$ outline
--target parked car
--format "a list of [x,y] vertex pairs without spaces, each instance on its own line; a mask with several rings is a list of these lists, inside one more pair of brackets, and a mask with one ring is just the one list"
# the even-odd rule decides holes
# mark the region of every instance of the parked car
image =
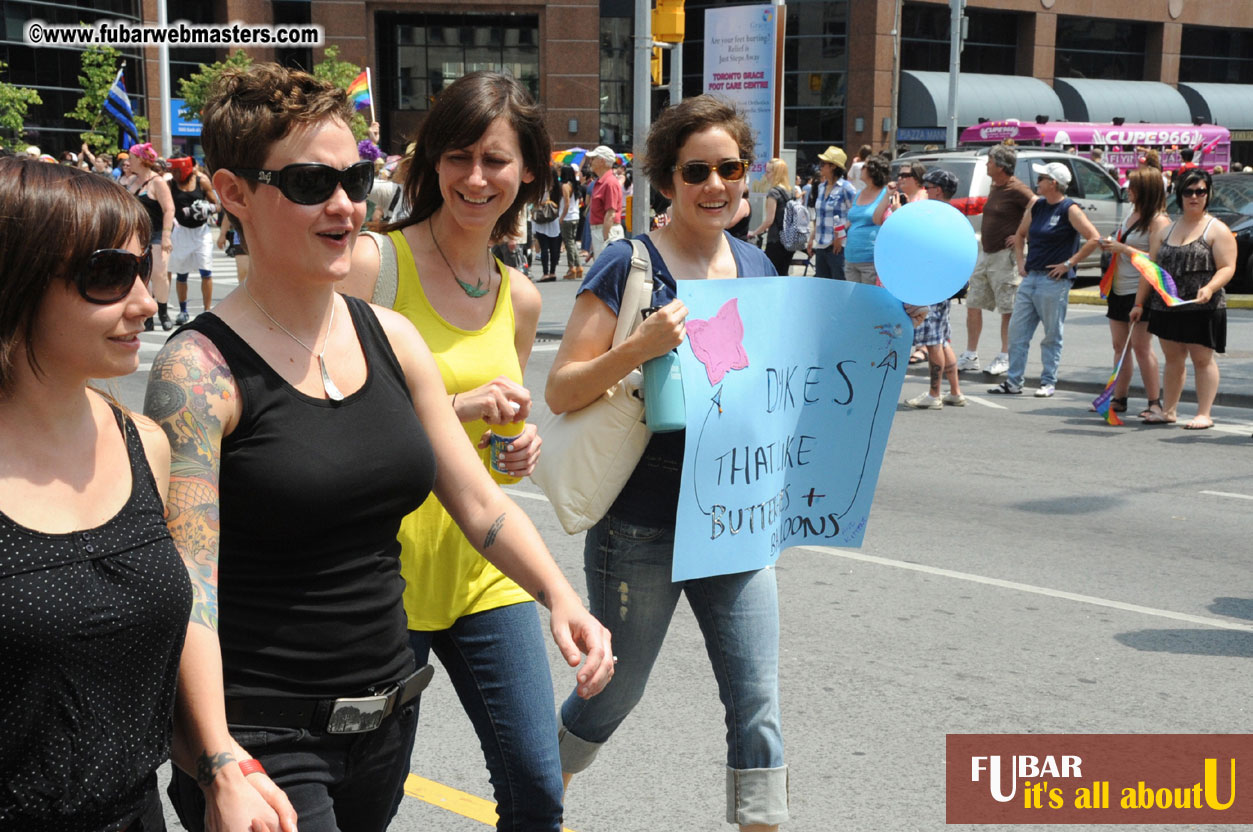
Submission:
[[[1036,176],[1031,170],[1031,165],[1059,162],[1070,168],[1073,178],[1066,192],[1083,210],[1101,235],[1108,236],[1116,231],[1124,215],[1131,210],[1123,189],[1105,170],[1091,160],[1063,152],[1037,147],[1024,146],[1015,148],[1017,159],[1015,176],[1034,190]],[[960,187],[951,203],[969,217],[976,232],[980,232],[982,211],[991,187],[991,179],[987,172],[988,146],[909,153],[890,164],[893,178],[904,162],[917,162],[928,168],[943,168],[957,175]],[[1083,265],[1099,267],[1101,253],[1098,249],[1083,261]]]
[[[1227,288],[1229,292],[1246,293],[1253,292],[1253,221],[1253,175],[1238,173],[1234,174],[1220,174],[1213,177],[1214,192],[1209,203],[1209,210],[1212,215],[1227,225],[1235,235],[1238,247],[1235,273]],[[1173,219],[1181,213],[1175,202],[1174,195],[1170,195],[1167,200],[1168,212]]]

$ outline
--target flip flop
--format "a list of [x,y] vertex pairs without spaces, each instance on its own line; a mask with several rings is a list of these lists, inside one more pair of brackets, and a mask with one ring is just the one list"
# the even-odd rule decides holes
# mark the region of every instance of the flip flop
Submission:
[[1199,417],[1195,417],[1195,418],[1184,424],[1182,429],[1196,431],[1212,428],[1214,424],[1212,420],[1209,420],[1208,423],[1202,424],[1197,424]]
[[1153,425],[1175,424],[1176,419],[1168,418],[1162,413],[1150,413],[1142,419],[1144,424]]

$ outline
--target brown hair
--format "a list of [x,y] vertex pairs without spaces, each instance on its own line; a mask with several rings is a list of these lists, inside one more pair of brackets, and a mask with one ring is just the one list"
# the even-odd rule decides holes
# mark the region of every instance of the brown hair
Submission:
[[654,189],[673,189],[672,173],[677,161],[680,148],[692,134],[716,127],[721,128],[735,141],[741,157],[752,164],[754,143],[752,131],[747,121],[735,106],[721,99],[706,94],[688,98],[662,112],[653,123],[647,136],[643,172]]
[[404,195],[411,208],[409,216],[388,226],[387,230],[396,230],[427,220],[442,206],[444,200],[440,190],[436,165],[445,152],[465,148],[478,141],[497,118],[504,118],[515,131],[521,152],[523,168],[533,176],[531,183],[523,182],[514,201],[498,219],[493,230],[494,240],[512,234],[525,204],[541,201],[549,189],[551,141],[544,123],[544,112],[518,80],[505,73],[482,71],[461,77],[441,92],[422,124],[414,143],[416,147],[409,172],[404,182]]
[[863,170],[870,178],[876,187],[883,187],[887,183],[889,175],[889,168],[888,163],[881,155],[873,155],[865,160]]
[[[40,372],[33,346],[35,319],[41,301],[54,276],[70,281],[91,253],[99,249],[124,247],[133,236],[143,250],[150,245],[151,229],[147,212],[136,198],[106,177],[74,167],[44,164],[33,159],[0,158],[0,392],[5,392],[11,384],[20,346],[24,345],[27,362],[36,372]],[[56,241],[56,245],[42,245],[32,242],[39,239]]]
[[1128,175],[1128,191],[1135,191],[1134,206],[1138,216],[1137,221],[1129,231],[1148,233],[1150,224],[1154,218],[1165,210],[1165,191],[1161,173],[1153,168],[1145,166],[1130,171]]
[[[271,62],[254,64],[246,69],[226,69],[215,80],[202,114],[202,140],[206,166],[211,174],[220,169],[243,168],[261,168],[273,145],[285,137],[298,125],[311,125],[334,119],[348,126],[354,113],[345,91],[302,71],[290,69]],[[227,212],[242,241],[244,237],[242,224]],[[245,184],[254,192],[258,184],[248,180]]]
[[1160,173],[1162,170],[1162,165],[1159,152],[1154,148],[1150,148],[1145,151],[1143,159],[1143,166],[1151,167],[1155,169]]

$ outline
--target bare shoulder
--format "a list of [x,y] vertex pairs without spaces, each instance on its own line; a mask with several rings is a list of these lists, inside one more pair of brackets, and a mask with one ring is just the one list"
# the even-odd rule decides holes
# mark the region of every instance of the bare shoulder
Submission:
[[509,266],[510,290],[510,297],[516,314],[530,314],[538,316],[542,303],[542,298],[539,289],[528,278],[515,268]]
[[336,287],[338,291],[369,301],[373,295],[381,264],[381,255],[379,247],[375,239],[364,233],[358,235],[353,250],[349,274]]

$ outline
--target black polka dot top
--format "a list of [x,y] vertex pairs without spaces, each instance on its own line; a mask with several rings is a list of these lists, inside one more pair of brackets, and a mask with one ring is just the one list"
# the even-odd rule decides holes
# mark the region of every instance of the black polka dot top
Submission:
[[169,757],[176,676],[191,604],[190,580],[166,527],[162,503],[134,423],[119,411],[114,411],[128,447],[132,485],[128,502],[112,519],[97,528],[65,534],[48,534],[25,528],[0,512],[0,830],[112,832],[126,828],[142,810],[146,792],[156,787],[155,769]]

